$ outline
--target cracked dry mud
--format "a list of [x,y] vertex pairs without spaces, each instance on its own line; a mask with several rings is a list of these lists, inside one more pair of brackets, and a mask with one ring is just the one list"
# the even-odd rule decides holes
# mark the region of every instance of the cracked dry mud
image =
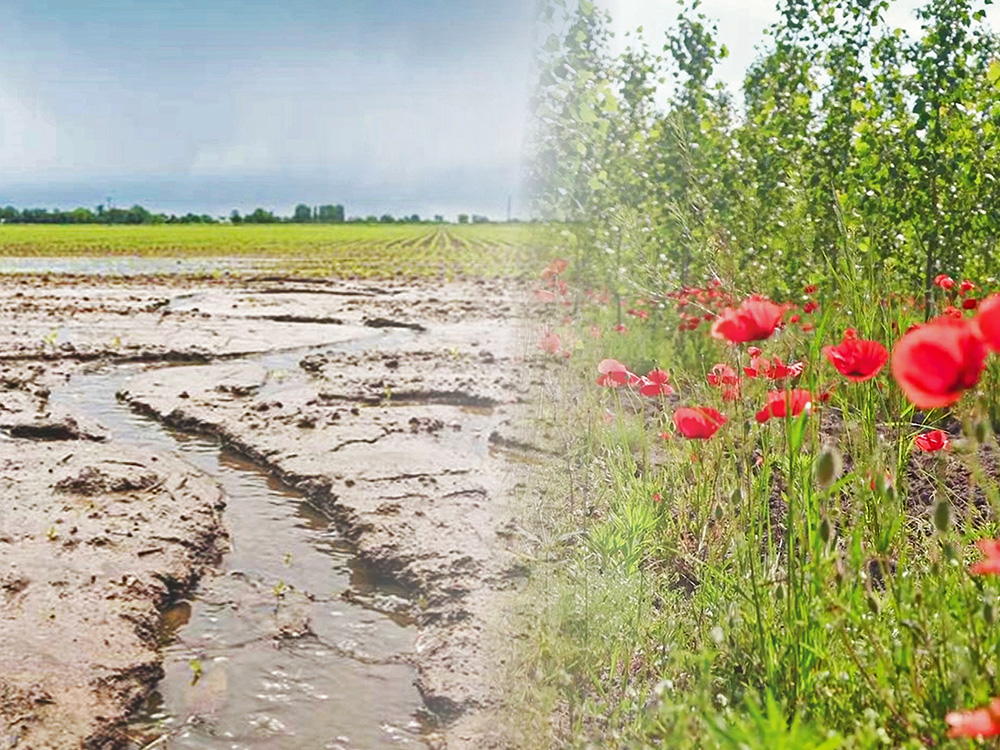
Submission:
[[115,747],[122,741],[114,729],[160,676],[155,630],[159,611],[209,567],[220,551],[219,492],[208,478],[170,456],[132,453],[84,415],[62,412],[48,404],[48,392],[63,376],[100,362],[150,361],[119,394],[131,407],[184,430],[208,433],[266,468],[333,516],[363,562],[412,592],[401,606],[416,624],[416,646],[407,657],[416,668],[419,691],[436,725],[425,738],[428,745],[453,748],[503,746],[488,716],[499,700],[491,678],[496,657],[491,650],[496,593],[513,585],[522,571],[502,540],[510,518],[505,498],[517,480],[515,463],[505,459],[518,444],[512,428],[521,382],[515,290],[490,282],[412,285],[296,282],[273,279],[246,282],[16,277],[0,280],[0,549],[7,576],[0,585],[0,747]]

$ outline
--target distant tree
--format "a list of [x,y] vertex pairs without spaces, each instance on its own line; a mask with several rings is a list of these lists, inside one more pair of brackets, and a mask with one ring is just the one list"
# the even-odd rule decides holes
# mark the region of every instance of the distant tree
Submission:
[[434,217],[433,221],[436,223],[444,223],[445,219],[442,215],[434,215]]
[[478,224],[479,223],[487,223],[490,221],[488,217],[483,215],[476,215],[475,213],[472,217],[472,223]]
[[312,214],[312,210],[307,204],[300,204],[295,207],[292,220],[297,223],[307,223],[311,221],[313,217]]
[[418,214],[414,214],[407,218],[408,223],[409,222],[414,223],[420,223],[421,220],[419,215]]
[[367,223],[378,223],[379,220],[377,216],[371,215],[370,215],[366,217],[364,221]]
[[379,219],[379,223],[392,223],[396,220],[389,214],[383,214]]
[[459,224],[465,224],[469,223],[469,215],[462,213],[464,214],[458,214],[457,220]]
[[325,205],[321,205],[318,210],[318,220],[323,223],[343,223],[345,219],[344,207],[340,204],[334,205],[329,204]]
[[240,224],[244,221],[238,210],[234,209],[231,213],[229,219],[232,224]]
[[275,223],[277,220],[273,213],[262,208],[258,207],[249,215],[243,220],[248,223],[255,223],[260,224]]

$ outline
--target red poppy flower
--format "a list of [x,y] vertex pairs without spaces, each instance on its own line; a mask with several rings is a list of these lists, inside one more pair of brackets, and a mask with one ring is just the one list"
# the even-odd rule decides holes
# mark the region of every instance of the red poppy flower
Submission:
[[614,330],[618,333],[623,334],[627,333],[627,325],[621,323],[614,326]]
[[773,417],[782,418],[789,416],[798,416],[813,400],[813,395],[806,389],[791,389],[786,391],[770,391],[766,394],[767,398],[767,403],[755,416],[757,422],[764,423]]
[[976,385],[984,368],[986,348],[977,336],[974,327],[968,321],[942,316],[910,331],[899,340],[893,350],[891,367],[894,378],[908,399],[918,408],[925,409],[947,406],[959,400],[964,391]]
[[925,452],[935,452],[949,448],[949,441],[946,433],[941,430],[932,430],[918,436],[915,440],[916,447]]
[[803,306],[803,311],[805,314],[809,314],[813,312],[819,308],[818,302],[812,300],[808,300]]
[[971,738],[990,737],[1000,735],[1000,698],[994,698],[987,706],[971,710],[949,712],[944,718],[949,727],[948,735],[952,738],[966,737]]
[[650,371],[642,380],[639,390],[641,395],[654,397],[672,394],[673,390],[668,383],[669,379],[669,374],[661,369],[657,368]]
[[677,429],[685,438],[694,439],[710,439],[728,419],[718,411],[709,407],[683,407],[676,410],[674,414],[674,422]]
[[963,280],[960,284],[959,291],[961,295],[964,295],[976,288],[976,285],[972,282],[968,280]]
[[823,348],[823,352],[830,363],[843,375],[852,382],[863,382],[875,377],[881,370],[888,360],[889,354],[886,348],[880,343],[868,340],[858,339],[852,328],[850,336],[846,331],[843,340],[838,346],[827,346]]
[[974,320],[974,326],[979,336],[990,350],[995,353],[1000,352],[1000,294],[995,294],[986,298],[980,303],[978,312]]
[[775,381],[779,381],[788,378],[794,378],[800,376],[804,370],[804,362],[798,362],[787,365],[777,356],[773,360],[757,357],[751,357],[751,363],[749,367],[744,367],[744,372],[748,377],[755,378],[761,375]]
[[541,278],[545,279],[562,274],[567,269],[569,264],[567,260],[556,258],[541,272]]
[[804,288],[804,293],[808,295],[814,294],[817,290],[817,285],[809,285]]
[[712,367],[707,376],[707,382],[711,385],[717,387],[725,385],[735,385],[739,379],[734,368],[727,364],[723,363],[718,363]]
[[1000,574],[1000,540],[981,539],[976,542],[977,547],[984,556],[984,558],[970,566],[969,571],[971,575]]
[[963,310],[975,310],[978,306],[979,302],[975,297],[970,297],[963,300],[961,306]]
[[546,332],[546,333],[539,342],[539,349],[553,355],[557,355],[561,352],[562,346],[561,338],[555,332]]
[[748,299],[741,304],[739,308],[725,308],[712,325],[711,333],[713,337],[735,343],[741,343],[766,339],[773,333],[780,323],[786,307],[764,299]]
[[955,282],[951,277],[946,274],[940,274],[935,277],[934,284],[942,289],[947,290],[954,288]]
[[942,310],[942,314],[953,318],[960,319],[963,317],[962,311],[958,308],[952,305],[948,305]]
[[605,359],[600,362],[598,366],[599,375],[596,381],[599,386],[616,387],[620,386],[637,378],[634,374],[629,371],[623,364],[613,359]]

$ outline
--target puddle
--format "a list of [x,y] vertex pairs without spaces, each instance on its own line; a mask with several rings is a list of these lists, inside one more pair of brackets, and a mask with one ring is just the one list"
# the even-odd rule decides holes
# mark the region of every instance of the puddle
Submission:
[[263,257],[202,257],[176,258],[129,256],[9,257],[0,258],[0,274],[55,274],[113,276],[228,274],[280,267],[282,260]]
[[[215,478],[228,496],[224,519],[233,544],[216,575],[206,576],[187,601],[177,603],[163,614],[164,676],[128,728],[133,750],[147,747],[202,750],[339,749],[382,747],[422,747],[420,716],[424,705],[414,684],[415,671],[400,658],[413,650],[414,634],[402,618],[343,600],[342,592],[356,589],[364,601],[402,602],[403,592],[382,586],[362,569],[330,521],[295,492],[249,462],[223,448],[213,439],[173,431],[117,402],[114,395],[138,369],[121,367],[77,375],[52,393],[51,401],[102,423],[117,441],[159,452],[174,452]],[[285,353],[251,359],[271,369],[294,367],[301,355]]]

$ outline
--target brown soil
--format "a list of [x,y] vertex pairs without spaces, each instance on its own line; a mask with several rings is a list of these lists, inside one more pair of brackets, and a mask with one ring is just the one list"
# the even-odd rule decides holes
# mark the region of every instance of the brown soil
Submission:
[[[48,413],[46,388],[57,378],[90,360],[187,360],[207,364],[151,368],[134,378],[120,397],[171,425],[216,435],[322,505],[336,518],[366,564],[414,591],[417,646],[412,657],[426,704],[439,723],[432,747],[502,747],[488,715],[499,703],[492,650],[496,592],[514,586],[521,569],[498,533],[510,522],[506,499],[516,480],[516,464],[504,459],[511,449],[522,449],[511,428],[518,397],[520,351],[513,291],[491,283],[362,286],[349,283],[294,283],[272,278],[246,282],[194,282],[7,279],[0,285],[0,382],[0,431],[23,438],[0,440],[2,523],[1,555],[13,554],[4,570],[18,570],[0,598],[0,662],[18,662],[22,679],[0,666],[0,728],[26,737],[18,747],[114,747],[114,726],[158,677],[154,635],[156,618],[174,590],[189,584],[216,552],[218,493],[191,469],[168,457],[134,456],[79,415]],[[377,337],[374,348],[298,353],[279,369],[236,358],[249,353],[286,350]],[[109,460],[128,457],[127,472]]]

